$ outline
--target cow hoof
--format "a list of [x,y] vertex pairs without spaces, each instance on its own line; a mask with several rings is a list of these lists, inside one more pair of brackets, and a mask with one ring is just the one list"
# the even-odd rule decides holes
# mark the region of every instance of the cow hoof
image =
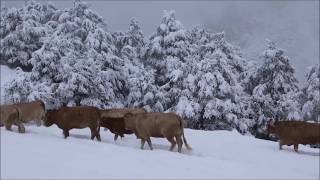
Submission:
[[25,133],[25,130],[20,130],[19,133]]

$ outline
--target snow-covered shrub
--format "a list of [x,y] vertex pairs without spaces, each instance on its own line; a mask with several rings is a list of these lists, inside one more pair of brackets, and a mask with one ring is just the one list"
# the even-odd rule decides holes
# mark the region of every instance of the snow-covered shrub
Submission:
[[30,60],[34,51],[40,49],[46,36],[51,32],[51,28],[49,25],[52,19],[58,11],[52,4],[42,5],[33,1],[26,1],[24,8],[15,9],[17,8],[7,8],[5,7],[1,9],[0,34],[0,39],[1,48],[0,53],[1,59],[1,63],[7,64],[11,67],[20,67],[26,70],[30,71],[32,67]]

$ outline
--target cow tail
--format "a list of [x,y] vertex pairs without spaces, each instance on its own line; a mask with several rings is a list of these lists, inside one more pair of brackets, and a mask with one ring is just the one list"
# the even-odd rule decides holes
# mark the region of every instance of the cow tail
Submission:
[[43,101],[39,100],[40,103],[44,111],[46,111],[45,105]]
[[40,121],[38,125],[40,124],[41,126],[41,120],[45,122],[46,121],[46,117],[47,111],[46,110],[45,103],[41,100],[39,100],[40,104],[43,109],[42,113],[43,111],[43,113],[40,118]]
[[188,150],[192,150],[192,149],[187,142],[187,141],[184,134],[184,125],[183,120],[184,119],[180,118],[180,125],[182,132],[183,141],[185,145]]
[[99,117],[97,123],[97,132],[99,133],[100,132],[101,120],[102,116],[101,118],[102,114],[100,110],[98,110]]
[[101,119],[99,119],[97,125],[97,131],[100,132]]
[[15,106],[14,107],[17,112],[18,118],[18,122],[22,122],[22,113],[19,107]]

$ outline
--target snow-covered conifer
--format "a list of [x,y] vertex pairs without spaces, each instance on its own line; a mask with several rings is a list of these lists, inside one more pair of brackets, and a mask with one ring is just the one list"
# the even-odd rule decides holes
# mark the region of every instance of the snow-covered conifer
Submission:
[[255,119],[260,119],[257,123],[259,127],[265,125],[268,118],[291,119],[300,119],[299,97],[299,90],[297,85],[298,81],[296,79],[294,75],[294,71],[293,67],[289,64],[289,58],[285,56],[284,51],[276,47],[275,43],[269,40],[267,48],[263,53],[263,63],[258,69],[255,75],[254,80],[256,84],[252,91],[253,100],[252,101],[252,105],[254,110]]
[[307,80],[306,84],[302,90],[304,97],[303,95],[302,113],[305,120],[307,120],[320,121],[320,72],[320,68],[319,64],[308,68],[310,69],[309,70],[306,76]]

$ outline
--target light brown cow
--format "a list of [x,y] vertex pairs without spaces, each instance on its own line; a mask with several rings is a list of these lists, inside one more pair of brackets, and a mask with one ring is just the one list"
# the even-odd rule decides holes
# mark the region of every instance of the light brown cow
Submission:
[[113,108],[115,109],[111,109],[101,110],[101,118],[102,116],[101,122],[101,126],[107,128],[113,133],[115,134],[114,137],[115,142],[119,136],[124,137],[124,134],[132,134],[133,132],[124,129],[124,122],[123,118],[125,114],[130,113],[134,114],[146,112],[144,109],[140,108]]
[[67,138],[69,135],[69,130],[75,128],[80,129],[84,128],[89,127],[91,131],[91,138],[92,140],[96,137],[98,141],[101,141],[100,134],[99,135],[100,127],[100,118],[101,118],[99,109],[94,107],[86,106],[80,106],[78,107],[63,107],[57,110],[48,110],[47,112],[47,116],[46,120],[44,124],[48,127],[54,124],[56,124],[59,128],[63,130],[64,137]]
[[14,105],[4,105],[0,106],[0,116],[1,126],[5,125],[5,128],[10,131],[11,131],[11,126],[14,124],[18,126],[18,129],[19,133],[25,133],[25,128],[22,122],[21,117],[21,112],[20,108]]
[[32,122],[30,121],[35,121],[38,126],[40,126],[42,121],[44,121],[46,116],[45,107],[44,103],[42,101],[38,100],[39,101],[35,101],[23,103],[18,103],[14,105],[18,106],[21,110],[22,114],[22,121],[25,123]]
[[284,145],[294,145],[294,149],[297,153],[298,151],[298,145],[300,144],[304,144],[304,145],[308,144],[312,145],[316,144],[320,144],[320,124],[318,123],[312,123],[301,121],[275,121],[271,120],[268,125],[267,129],[267,133],[270,134],[275,134],[279,139],[279,149],[282,149],[283,144]]
[[[181,117],[173,113],[160,113],[154,112],[152,113],[144,113],[134,114],[128,113],[124,116],[125,124],[125,128],[134,132],[138,139],[141,139],[141,149],[145,148],[144,147],[145,141],[147,141],[149,146],[151,150],[153,149],[150,137],[154,137],[165,138],[171,143],[170,152],[174,149],[175,145],[178,144],[178,152],[182,153],[181,152],[182,146],[184,141],[185,145],[188,150],[191,150],[191,148],[188,144],[184,135],[184,123]],[[183,142],[182,140],[183,137]]]

